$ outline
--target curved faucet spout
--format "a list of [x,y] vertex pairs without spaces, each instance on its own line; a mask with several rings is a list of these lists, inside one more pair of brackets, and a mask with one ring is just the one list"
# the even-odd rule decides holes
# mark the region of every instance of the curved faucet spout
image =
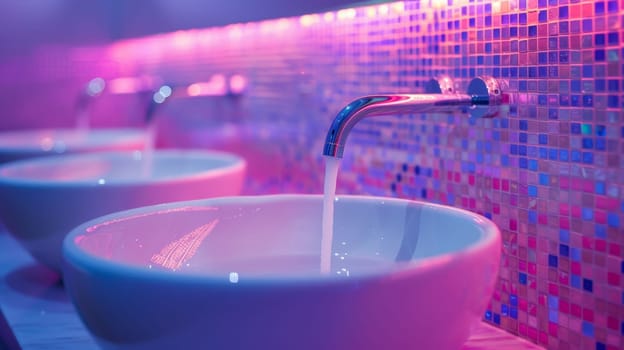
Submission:
[[[468,94],[415,94],[377,95],[367,96],[356,99],[341,110],[334,119],[327,134],[322,155],[338,158],[342,158],[347,137],[352,128],[362,119],[367,117],[408,113],[452,113],[467,107],[488,106],[501,103],[501,92],[498,86],[491,89],[487,88],[483,94],[480,89],[478,94],[470,93],[474,86],[472,82]],[[480,78],[476,78],[483,81],[484,85],[492,81]],[[489,118],[495,114],[491,112],[487,115],[480,115]]]

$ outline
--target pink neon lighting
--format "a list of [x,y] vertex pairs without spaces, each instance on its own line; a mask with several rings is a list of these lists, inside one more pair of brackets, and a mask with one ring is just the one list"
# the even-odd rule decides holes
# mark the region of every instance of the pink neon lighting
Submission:
[[155,86],[157,82],[156,78],[144,76],[145,77],[122,77],[109,80],[107,84],[108,91],[113,94],[130,94],[135,93],[152,89]]
[[248,83],[246,78],[241,75],[237,74],[230,77],[229,85],[230,89],[230,92],[234,94],[239,94],[243,92],[246,88]]
[[194,83],[188,86],[186,90],[187,94],[192,97],[199,96],[219,96],[227,94],[228,90],[225,76],[221,74],[216,74],[211,77],[210,81],[206,82],[200,82]]

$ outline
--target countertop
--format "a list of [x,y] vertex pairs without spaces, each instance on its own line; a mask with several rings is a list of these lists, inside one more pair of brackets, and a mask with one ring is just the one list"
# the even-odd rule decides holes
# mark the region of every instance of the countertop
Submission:
[[[58,275],[36,261],[0,226],[0,350],[62,349],[67,350],[78,349],[82,350],[97,349],[97,345],[84,326],[59,281]],[[542,348],[483,322],[473,333],[461,350],[542,350]]]

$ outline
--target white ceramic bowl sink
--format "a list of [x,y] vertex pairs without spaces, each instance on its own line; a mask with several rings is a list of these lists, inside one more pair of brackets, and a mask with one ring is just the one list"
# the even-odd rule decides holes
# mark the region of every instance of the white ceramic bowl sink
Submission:
[[142,151],[104,152],[33,158],[0,165],[0,219],[8,229],[37,260],[60,272],[62,240],[69,231],[85,221],[114,212],[159,203],[240,194],[247,165],[244,159],[232,154],[206,151],[172,151],[158,150],[151,154],[151,162]]
[[0,164],[15,160],[41,156],[61,154],[80,153],[111,150],[139,150],[144,148],[147,139],[146,132],[140,129],[124,128],[114,129],[92,129],[88,131],[76,129],[42,129],[0,132]]
[[500,259],[500,235],[496,225],[479,215],[448,207],[405,200],[371,197],[339,197],[336,203],[332,274],[319,274],[321,230],[322,197],[313,195],[276,195],[252,197],[232,197],[164,204],[116,213],[85,223],[71,232],[64,241],[64,284],[84,323],[104,349],[311,349],[458,349],[468,337],[472,326],[481,319],[493,290]]

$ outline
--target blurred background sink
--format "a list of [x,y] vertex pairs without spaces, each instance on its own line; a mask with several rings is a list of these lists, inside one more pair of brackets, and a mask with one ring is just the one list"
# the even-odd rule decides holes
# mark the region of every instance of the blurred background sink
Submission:
[[105,152],[37,158],[12,162],[0,166],[0,218],[7,228],[36,259],[54,269],[60,270],[62,238],[74,227],[90,219],[116,211],[159,203],[240,194],[247,168],[244,158],[229,153],[210,151],[195,151],[157,150],[153,152],[130,151],[124,152]]
[[11,161],[33,157],[62,154],[82,153],[100,151],[127,150],[139,150],[145,147],[147,138],[146,131],[136,128],[120,128],[83,130],[76,128],[41,129],[20,130],[0,132],[0,164]]
[[479,215],[458,209],[414,201],[376,197],[343,196],[336,201],[331,274],[320,274],[322,195],[276,195],[267,196],[218,198],[158,205],[116,213],[90,221],[73,230],[64,240],[64,284],[86,326],[104,348],[121,349],[183,348],[201,344],[207,348],[326,349],[458,349],[481,318],[491,295],[498,271],[501,245],[499,230],[493,223]]

